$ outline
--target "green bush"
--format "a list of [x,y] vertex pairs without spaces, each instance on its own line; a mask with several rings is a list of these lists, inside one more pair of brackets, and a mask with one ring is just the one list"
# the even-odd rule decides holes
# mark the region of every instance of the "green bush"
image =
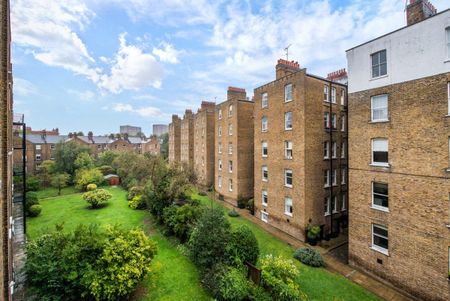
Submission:
[[132,200],[135,197],[139,195],[143,195],[144,191],[144,188],[140,186],[132,186],[128,191],[127,198],[128,200]]
[[202,211],[202,207],[190,203],[180,207],[173,205],[168,207],[164,209],[163,216],[163,222],[167,227],[170,233],[172,233],[179,238],[182,242],[186,241],[189,237],[191,233],[193,228],[196,224],[201,215]]
[[248,298],[250,290],[250,284],[245,275],[243,271],[231,267],[227,269],[226,273],[221,276],[219,280],[219,291],[218,296],[219,300],[226,300],[235,301],[245,300]]
[[241,209],[245,209],[247,205],[248,200],[240,196],[238,196],[237,203],[237,207]]
[[103,175],[115,174],[115,171],[113,167],[108,165],[104,165],[99,167],[98,168]]
[[92,183],[93,184],[88,184],[86,188],[87,191],[92,191],[97,189],[97,185]]
[[241,225],[232,231],[229,240],[227,247],[227,252],[229,257],[229,261],[231,264],[239,266],[247,262],[254,264],[256,264],[259,254],[259,249],[258,242],[254,234],[249,227],[245,225]]
[[36,192],[33,192],[31,191],[26,193],[26,199],[25,210],[28,214],[29,209],[31,206],[39,204],[38,196]]
[[146,204],[142,197],[142,195],[137,195],[139,196],[136,196],[131,200],[128,202],[128,206],[133,209],[136,209],[141,210],[146,208]]
[[82,300],[119,300],[133,291],[137,283],[143,279],[149,270],[150,263],[156,252],[156,244],[147,238],[141,230],[134,230],[126,231],[113,228],[101,232],[97,226],[86,226],[80,225],[72,232],[67,233],[59,231],[44,235],[37,239],[28,243],[27,248],[27,260],[25,266],[31,290],[36,296],[36,300],[65,300],[69,301]]
[[320,227],[316,225],[308,225],[307,228],[307,237],[310,239],[314,240],[318,238],[320,233]]
[[95,184],[99,186],[103,183],[104,179],[103,175],[98,169],[94,168],[92,169],[87,169],[77,170],[75,180],[77,190],[78,189],[84,191],[86,190],[88,184]]
[[197,224],[193,230],[188,243],[192,260],[200,269],[207,269],[218,263],[224,262],[226,259],[226,248],[230,235],[230,224],[224,215],[223,211],[219,208],[209,208],[204,210]]
[[266,288],[274,300],[287,301],[298,301],[305,300],[306,298],[305,294],[301,291],[297,281],[299,275],[299,271],[292,261],[285,259],[280,256],[274,257],[272,255],[268,255],[261,259],[262,279],[262,284],[264,288]]
[[86,278],[90,292],[98,300],[120,300],[131,293],[139,283],[151,269],[150,266],[151,261],[157,252],[157,245],[147,237],[142,230],[135,230],[125,231],[114,228],[107,229],[106,239],[102,253],[93,265],[93,269],[87,273]]
[[229,211],[228,214],[230,217],[238,217],[241,215],[234,209],[233,209]]
[[40,181],[38,177],[32,176],[27,176],[26,179],[26,191],[38,191],[40,188]]
[[36,217],[39,216],[42,210],[42,206],[37,204],[36,205],[32,205],[29,209],[28,214],[28,216],[32,217]]
[[253,216],[255,212],[254,202],[254,199],[249,199],[247,203],[247,206],[246,207]]
[[111,193],[104,189],[99,189],[95,190],[86,192],[82,195],[83,199],[89,203],[92,209],[99,208],[105,205],[112,196]]
[[306,247],[302,247],[304,248],[297,249],[294,254],[294,258],[307,265],[315,267],[321,267],[325,266],[325,263],[320,253],[316,250],[312,248]]
[[269,293],[262,287],[260,286],[254,286],[254,285],[250,287],[251,289],[250,293],[249,300],[254,301],[271,301],[273,300]]

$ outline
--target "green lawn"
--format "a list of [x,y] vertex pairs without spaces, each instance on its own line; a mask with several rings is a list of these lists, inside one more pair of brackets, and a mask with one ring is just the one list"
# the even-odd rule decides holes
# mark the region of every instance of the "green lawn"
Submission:
[[[295,263],[300,269],[300,275],[299,283],[302,289],[307,295],[310,301],[315,300],[330,300],[335,301],[339,300],[346,301],[381,300],[376,296],[342,276],[342,275],[332,273],[322,268],[314,268],[304,265],[293,258],[294,248],[263,230],[251,222],[241,217],[227,217],[234,228],[240,225],[246,225],[252,230],[258,240],[261,257],[267,254],[279,255],[288,258],[292,258]],[[211,201],[208,197],[199,195],[195,193],[191,197],[200,200],[203,204],[210,205],[219,206],[223,208],[223,205],[218,202]]]
[[[55,188],[48,188],[38,191],[37,192],[38,198],[41,199],[52,197],[57,197],[58,195],[58,190]],[[61,190],[61,195],[64,195],[76,193],[78,192],[73,185],[69,187],[66,187]]]
[[76,193],[72,187],[64,190],[65,195],[57,197],[44,198],[41,196],[54,196],[57,191],[53,189],[44,190],[39,192],[42,212],[39,217],[27,219],[27,235],[29,239],[35,239],[45,233],[54,229],[54,225],[64,222],[64,229],[68,231],[73,229],[79,224],[97,223],[101,226],[117,224],[127,228],[139,227],[148,231],[152,239],[158,243],[158,252],[152,263],[152,273],[140,284],[133,300],[162,300],[167,301],[190,300],[209,300],[208,295],[200,285],[198,271],[188,258],[182,255],[177,249],[176,244],[165,237],[150,223],[144,223],[144,219],[149,214],[143,211],[129,209],[127,205],[126,192],[120,188],[108,188],[113,196],[107,207],[94,210],[88,209],[88,205],[82,198],[80,193]]

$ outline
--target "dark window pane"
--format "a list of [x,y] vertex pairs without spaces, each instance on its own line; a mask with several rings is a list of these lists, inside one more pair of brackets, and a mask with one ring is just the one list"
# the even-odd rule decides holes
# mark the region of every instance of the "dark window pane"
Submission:
[[374,205],[382,206],[384,207],[388,207],[388,197],[380,195],[374,194]]
[[378,66],[374,66],[373,68],[372,66],[372,77],[378,77],[379,75],[379,70]]
[[388,163],[388,152],[384,152],[377,151],[373,152],[373,158],[374,162],[387,163]]
[[386,237],[388,237],[388,231],[382,228],[375,226],[373,228],[374,234],[376,234]]
[[386,61],[386,50],[382,50],[384,51],[379,52],[380,57],[379,62],[381,63],[385,63]]
[[388,186],[387,184],[379,183],[374,183],[373,186],[374,193],[385,194],[383,195],[388,195]]
[[388,74],[387,73],[387,65],[388,64],[384,63],[380,65],[380,76]]
[[388,240],[384,238],[376,236],[374,236],[374,245],[381,247],[385,249],[388,249]]
[[378,65],[379,63],[379,53],[376,53],[372,55],[372,66]]

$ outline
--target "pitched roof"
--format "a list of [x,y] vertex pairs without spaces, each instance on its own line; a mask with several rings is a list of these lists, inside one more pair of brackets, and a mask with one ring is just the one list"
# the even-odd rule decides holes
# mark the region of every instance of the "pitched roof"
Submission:
[[69,137],[66,135],[49,135],[45,136],[45,140],[43,135],[31,134],[27,134],[26,136],[26,140],[34,144],[44,144],[46,143],[51,144],[55,144],[65,140]]

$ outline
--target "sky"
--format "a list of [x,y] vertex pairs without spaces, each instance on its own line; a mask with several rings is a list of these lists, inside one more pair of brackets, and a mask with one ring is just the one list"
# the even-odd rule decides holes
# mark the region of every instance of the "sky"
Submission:
[[[330,72],[346,67],[345,50],[371,39],[405,26],[405,0],[336,0],[284,1],[130,0],[11,0],[12,54],[14,85],[14,111],[25,114],[26,125],[38,129],[59,128],[62,134],[74,131],[93,132],[97,135],[119,132],[119,126],[127,124],[141,126],[144,134],[150,134],[152,124],[170,123],[172,113],[182,115],[185,109],[196,111],[203,100],[219,102],[225,101],[227,86],[246,88],[248,97],[253,96],[253,89],[274,79],[276,60],[285,57],[284,48],[289,45],[289,60],[295,60],[310,73],[325,77]],[[448,0],[430,0],[439,11],[449,8]]]

